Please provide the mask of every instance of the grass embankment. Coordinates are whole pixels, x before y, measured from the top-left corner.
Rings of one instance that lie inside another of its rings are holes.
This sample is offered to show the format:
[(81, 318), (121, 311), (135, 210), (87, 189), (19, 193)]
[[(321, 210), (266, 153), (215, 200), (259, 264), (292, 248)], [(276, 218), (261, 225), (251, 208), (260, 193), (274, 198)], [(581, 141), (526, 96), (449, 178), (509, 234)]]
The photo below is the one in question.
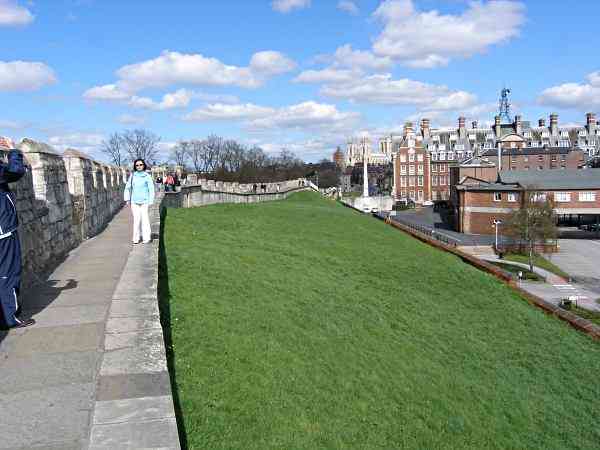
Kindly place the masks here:
[(453, 256), (430, 247), (374, 219), (307, 193), (298, 193), (286, 201), (248, 205), (219, 205), (187, 210), (167, 210), (160, 286), (162, 310), (176, 397), (183, 419), (180, 424), (190, 449), (562, 449), (596, 449), (600, 440), (600, 344), (526, 303), (504, 285)]
[[(539, 267), (566, 279), (570, 278), (568, 274), (562, 270), (557, 266), (547, 259), (540, 255), (534, 255), (533, 265)], [(504, 256), (504, 259), (516, 262), (522, 263), (529, 264), (529, 256), (523, 254), (509, 253)]]

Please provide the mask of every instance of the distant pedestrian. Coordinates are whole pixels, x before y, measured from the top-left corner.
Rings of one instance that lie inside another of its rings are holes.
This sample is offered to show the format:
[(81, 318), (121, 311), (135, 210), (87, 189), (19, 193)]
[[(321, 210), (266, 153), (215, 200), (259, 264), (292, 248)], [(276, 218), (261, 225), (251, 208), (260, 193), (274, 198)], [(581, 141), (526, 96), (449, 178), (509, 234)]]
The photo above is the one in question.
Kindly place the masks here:
[(253, 192), (256, 193), (257, 191), (257, 185), (255, 182), (253, 185)]
[(8, 149), (8, 164), (0, 163), (0, 303), (4, 326), (10, 328), (21, 328), (35, 324), (35, 320), (30, 318), (23, 320), (18, 318), (20, 287), (21, 277), (21, 247), (17, 229), (18, 225), (18, 218), (15, 203), (16, 199), (10, 190), (8, 184), (19, 180), (25, 173), (22, 153), (14, 148), (13, 142), (9, 139), (0, 137), (0, 149)]
[(170, 192), (174, 191), (175, 182), (174, 178), (172, 174), (168, 174), (165, 180), (165, 192)]
[(136, 159), (134, 162), (134, 171), (130, 176), (125, 186), (124, 199), (131, 207), (133, 218), (133, 233), (132, 240), (133, 244), (138, 244), (140, 240), (140, 226), (141, 228), (142, 242), (147, 243), (151, 242), (151, 231), (148, 211), (149, 207), (154, 201), (155, 192), (152, 178), (146, 171), (146, 162), (142, 159)]

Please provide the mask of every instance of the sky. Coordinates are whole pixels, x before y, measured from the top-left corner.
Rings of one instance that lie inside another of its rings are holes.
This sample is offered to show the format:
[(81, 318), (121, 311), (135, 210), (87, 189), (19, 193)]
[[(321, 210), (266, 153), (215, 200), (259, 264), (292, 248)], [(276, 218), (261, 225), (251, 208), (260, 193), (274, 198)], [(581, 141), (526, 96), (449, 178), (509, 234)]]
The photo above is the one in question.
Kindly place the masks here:
[(287, 149), (308, 162), (330, 157), (338, 144), (343, 148), (348, 137), (398, 133), (407, 119), (416, 123), (425, 116), (436, 127), (456, 126), (459, 115), (486, 124), (497, 114), (499, 91), (505, 86), (511, 89), (512, 113), (534, 122), (556, 111), (562, 124), (584, 124), (586, 112), (600, 112), (600, 61), (595, 50), (600, 0), (577, 0), (577, 7), (561, 7), (559, 1), (371, 0), (124, 0), (0, 0), (0, 135), (18, 140), (27, 137), (49, 143), (59, 152), (71, 147), (106, 161), (99, 148), (111, 133), (137, 128), (147, 129), (161, 137), (163, 158), (178, 140), (201, 139), (212, 133), (250, 145), (258, 145), (271, 155)]

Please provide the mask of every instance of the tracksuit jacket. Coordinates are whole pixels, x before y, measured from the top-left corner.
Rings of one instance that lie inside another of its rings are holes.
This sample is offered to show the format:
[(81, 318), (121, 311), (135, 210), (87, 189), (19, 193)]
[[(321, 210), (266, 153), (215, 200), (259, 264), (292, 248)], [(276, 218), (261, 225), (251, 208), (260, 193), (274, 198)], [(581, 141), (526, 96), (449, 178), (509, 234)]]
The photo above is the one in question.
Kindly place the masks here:
[(14, 149), (9, 151), (8, 158), (8, 164), (0, 163), (0, 310), (5, 325), (10, 327), (18, 324), (19, 320), (15, 317), (18, 307), (18, 300), (21, 278), (21, 251), (19, 239), (17, 232), (18, 220), (14, 195), (10, 190), (8, 184), (19, 180), (25, 173), (22, 153)]

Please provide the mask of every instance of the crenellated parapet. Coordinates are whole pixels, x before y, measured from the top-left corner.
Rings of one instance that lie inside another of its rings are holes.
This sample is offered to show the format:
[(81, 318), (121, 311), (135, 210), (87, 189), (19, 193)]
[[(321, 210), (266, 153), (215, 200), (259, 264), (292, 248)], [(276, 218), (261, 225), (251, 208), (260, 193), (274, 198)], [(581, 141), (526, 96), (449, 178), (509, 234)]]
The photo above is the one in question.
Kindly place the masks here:
[[(49, 145), (29, 139), (23, 139), (17, 147), (23, 152), (28, 171), (19, 182), (10, 185), (16, 197), (16, 205), (20, 223), (19, 232), (21, 240), (25, 281), (26, 285), (32, 281), (31, 274), (44, 272), (52, 268), (82, 241), (95, 235), (103, 229), (123, 204), (123, 190), (128, 172), (122, 168), (107, 165), (96, 161), (84, 153), (71, 149), (60, 155)], [(0, 158), (4, 159), (7, 152), (0, 150)]]

